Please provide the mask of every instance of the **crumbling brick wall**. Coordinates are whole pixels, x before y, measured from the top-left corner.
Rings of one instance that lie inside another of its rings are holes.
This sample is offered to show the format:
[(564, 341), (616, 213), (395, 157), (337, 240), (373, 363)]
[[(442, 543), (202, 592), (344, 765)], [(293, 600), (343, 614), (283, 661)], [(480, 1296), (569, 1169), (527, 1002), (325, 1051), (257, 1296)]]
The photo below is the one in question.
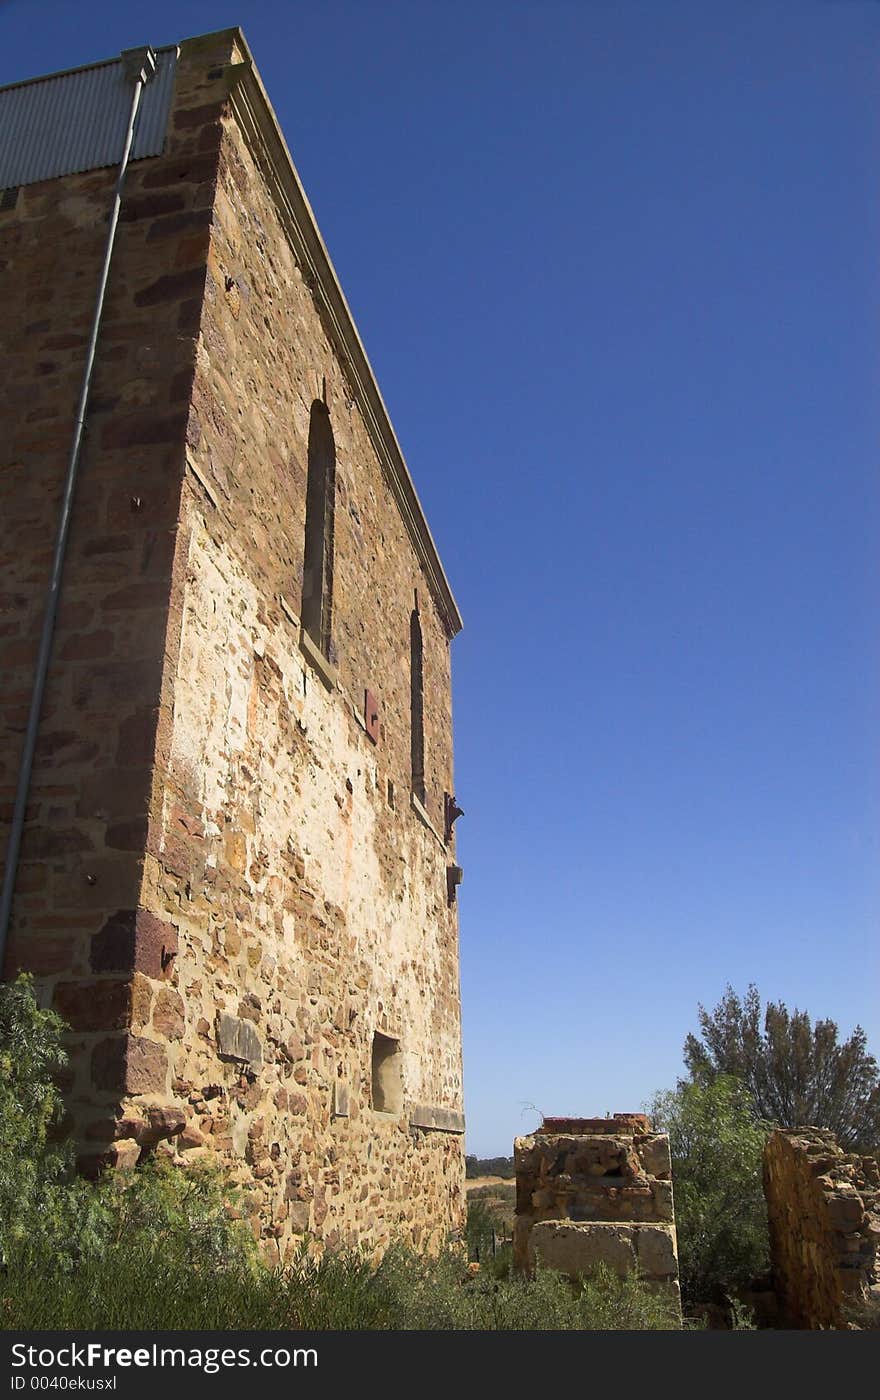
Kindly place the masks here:
[(774, 1130), (765, 1144), (764, 1181), (774, 1282), (784, 1325), (797, 1328), (824, 1329), (845, 1327), (847, 1305), (865, 1297), (878, 1284), (876, 1250), (880, 1235), (880, 1173), (876, 1159), (843, 1152), (832, 1132), (812, 1127)]
[(545, 1119), (535, 1134), (514, 1140), (517, 1186), (514, 1255), (515, 1267), (530, 1272), (538, 1262), (571, 1275), (586, 1274), (602, 1262), (619, 1275), (635, 1272), (680, 1302), (669, 1145), (667, 1135), (654, 1132), (646, 1115), (616, 1114), (611, 1119)]

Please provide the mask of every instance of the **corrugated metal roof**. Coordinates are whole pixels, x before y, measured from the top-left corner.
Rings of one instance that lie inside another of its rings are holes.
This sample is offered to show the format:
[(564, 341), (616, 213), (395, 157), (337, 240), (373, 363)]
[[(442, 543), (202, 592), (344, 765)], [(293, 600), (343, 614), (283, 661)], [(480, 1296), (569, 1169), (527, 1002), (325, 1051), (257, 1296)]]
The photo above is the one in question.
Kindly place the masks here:
[[(116, 164), (120, 159), (132, 102), (133, 83), (126, 78), (121, 58), (0, 89), (0, 188), (27, 184), (64, 175)], [(172, 97), (178, 49), (174, 47), (156, 51), (157, 71), (143, 92), (131, 156), (132, 160), (162, 153)]]

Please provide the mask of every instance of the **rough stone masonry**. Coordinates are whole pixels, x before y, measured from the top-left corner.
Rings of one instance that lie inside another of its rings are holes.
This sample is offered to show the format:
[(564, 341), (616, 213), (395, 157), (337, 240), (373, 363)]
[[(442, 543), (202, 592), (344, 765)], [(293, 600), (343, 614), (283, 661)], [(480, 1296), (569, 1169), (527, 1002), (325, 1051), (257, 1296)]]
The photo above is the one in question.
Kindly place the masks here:
[[(180, 44), (162, 153), (133, 162), (128, 173), (91, 398), (86, 441), (30, 793), (4, 976), (27, 968), (71, 1027), (68, 1099), (84, 1168), (129, 1164), (158, 1146), (187, 1161), (218, 1160), (245, 1184), (254, 1230), (278, 1259), (306, 1232), (328, 1244), (404, 1240), (432, 1248), (462, 1225), (464, 1172), (450, 654), (461, 621), (369, 364), (242, 34), (232, 29)], [(14, 186), (0, 197), (3, 380), (0, 384), (0, 666), (0, 819), (9, 822), (66, 460), (116, 169), (102, 165)]]
[(514, 1236), (514, 1264), (520, 1271), (531, 1272), (537, 1263), (573, 1276), (590, 1274), (601, 1262), (619, 1276), (637, 1273), (681, 1308), (669, 1145), (667, 1135), (653, 1132), (649, 1119), (643, 1114), (618, 1114), (606, 1119), (545, 1118), (536, 1133), (514, 1140), (517, 1188)]
[(830, 1131), (812, 1127), (774, 1130), (766, 1142), (764, 1157), (764, 1189), (766, 1197), (774, 1287), (784, 1326), (806, 1329), (839, 1329), (847, 1326), (847, 1310), (872, 1298), (880, 1306), (880, 1278), (877, 1266), (877, 1248), (880, 1243), (880, 1169), (876, 1158), (843, 1151)]

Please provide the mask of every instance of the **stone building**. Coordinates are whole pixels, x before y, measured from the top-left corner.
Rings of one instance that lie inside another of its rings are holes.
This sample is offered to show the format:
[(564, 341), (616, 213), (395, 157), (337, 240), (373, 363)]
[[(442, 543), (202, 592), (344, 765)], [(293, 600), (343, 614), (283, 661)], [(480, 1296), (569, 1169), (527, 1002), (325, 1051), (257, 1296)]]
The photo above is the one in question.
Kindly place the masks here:
[[(0, 90), (0, 267), (3, 291), (0, 462), (0, 815), (11, 905), (3, 975), (26, 969), (71, 1027), (69, 1103), (83, 1165), (129, 1164), (157, 1145), (185, 1160), (218, 1159), (246, 1184), (254, 1225), (277, 1258), (304, 1232), (326, 1242), (383, 1245), (394, 1236), (431, 1248), (462, 1224), (463, 1133), (450, 657), (460, 617), (370, 366), (245, 40), (237, 28)], [(133, 88), (142, 93), (110, 266), (30, 781), (20, 785), (53, 547)]]

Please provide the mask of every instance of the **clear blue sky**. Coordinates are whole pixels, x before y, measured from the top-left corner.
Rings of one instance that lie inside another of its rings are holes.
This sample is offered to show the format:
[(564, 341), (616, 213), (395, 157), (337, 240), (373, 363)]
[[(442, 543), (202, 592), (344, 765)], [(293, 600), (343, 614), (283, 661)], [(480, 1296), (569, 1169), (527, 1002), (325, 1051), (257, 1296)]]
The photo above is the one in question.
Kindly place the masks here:
[(5, 0), (0, 6), (0, 83), (241, 22), (277, 112), (383, 390), (466, 622), (454, 649), (461, 909), (468, 1151), (494, 1156), (537, 1121), (525, 1101), (548, 1113), (632, 1110), (676, 1079), (698, 1001), (714, 1006), (728, 981), (865, 1030), (880, 1053), (878, 704), (880, 352), (880, 5), (872, 0), (473, 0), (293, 3)]

